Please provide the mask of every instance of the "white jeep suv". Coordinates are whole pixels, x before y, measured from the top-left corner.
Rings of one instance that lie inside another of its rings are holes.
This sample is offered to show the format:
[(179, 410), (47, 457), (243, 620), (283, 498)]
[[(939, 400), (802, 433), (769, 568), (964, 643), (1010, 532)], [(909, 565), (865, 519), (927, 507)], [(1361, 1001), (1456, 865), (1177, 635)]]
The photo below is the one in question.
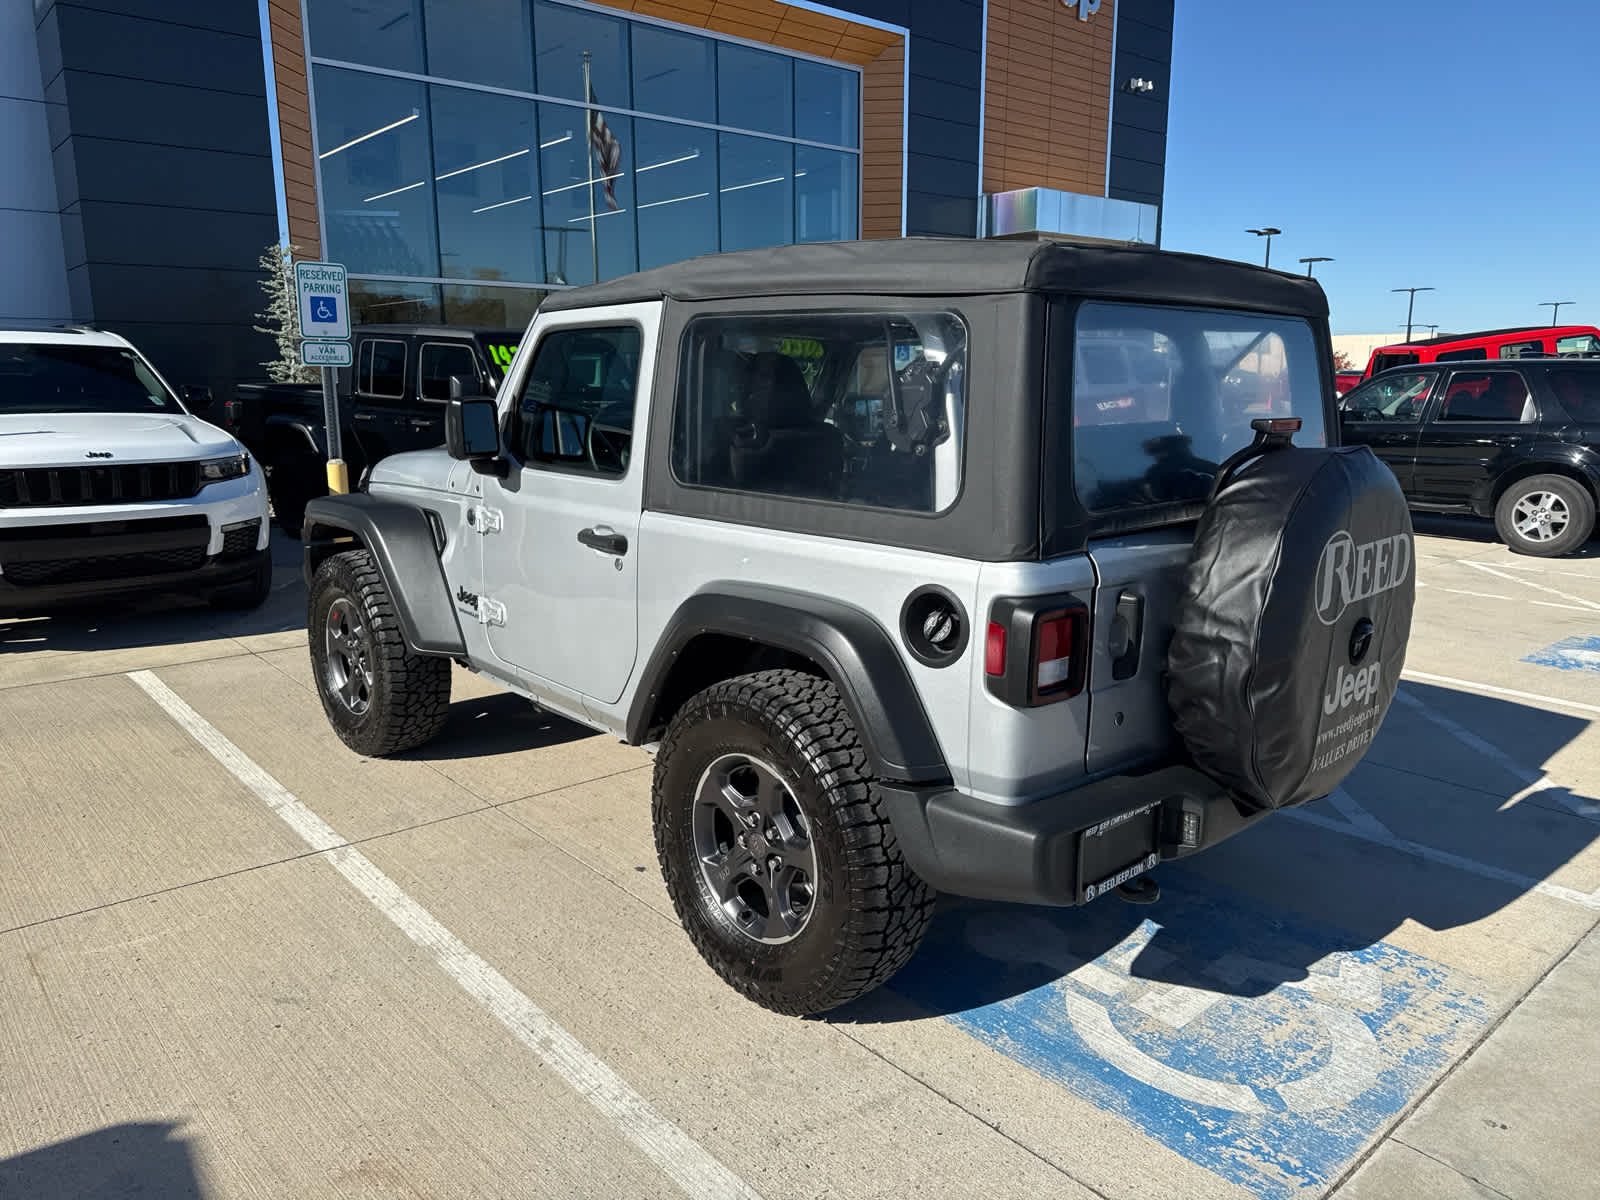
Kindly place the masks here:
[[(253, 608), (265, 600), (271, 584), (267, 498), (261, 470), (233, 437), (193, 415), (150, 363), (125, 339), (107, 332), (76, 329), (62, 332), (0, 331), (0, 617), (49, 612), (71, 601), (137, 593), (183, 593), (202, 596), (220, 607)], [(209, 400), (202, 392), (189, 394), (198, 408)]]

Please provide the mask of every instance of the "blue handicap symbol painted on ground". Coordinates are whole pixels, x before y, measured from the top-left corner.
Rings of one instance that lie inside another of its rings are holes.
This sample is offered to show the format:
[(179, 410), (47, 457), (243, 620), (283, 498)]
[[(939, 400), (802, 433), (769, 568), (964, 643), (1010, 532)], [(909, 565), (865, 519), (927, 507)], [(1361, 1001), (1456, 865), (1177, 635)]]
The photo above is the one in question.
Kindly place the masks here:
[(311, 301), (311, 318), (314, 323), (337, 323), (337, 298), (330, 296), (316, 296)]
[(1600, 637), (1585, 637), (1575, 636), (1564, 639), (1525, 657), (1522, 661), (1567, 670), (1583, 670), (1600, 674)]
[(1289, 1196), (1330, 1183), (1349, 1160), (1441, 1070), (1470, 1046), (1492, 1016), (1475, 978), (1385, 942), (1353, 948), (1350, 935), (1298, 921), (1179, 870), (1163, 878), (1163, 900), (1149, 908), (1129, 908), (1113, 900), (1070, 911), (972, 905), (940, 916), (923, 949), (892, 983), (894, 991), (946, 1018), (997, 1051), (1135, 1125), (1182, 1155), (1261, 1196)]

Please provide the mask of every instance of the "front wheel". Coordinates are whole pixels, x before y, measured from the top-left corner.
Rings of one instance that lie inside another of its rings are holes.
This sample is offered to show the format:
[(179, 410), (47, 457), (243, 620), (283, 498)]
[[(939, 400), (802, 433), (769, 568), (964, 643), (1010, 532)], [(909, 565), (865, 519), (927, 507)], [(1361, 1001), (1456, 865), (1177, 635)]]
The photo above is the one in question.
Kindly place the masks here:
[(1539, 475), (1516, 481), (1507, 488), (1496, 506), (1495, 520), (1498, 535), (1514, 552), (1541, 557), (1557, 557), (1582, 547), (1594, 530), (1596, 513), (1594, 500), (1582, 485), (1566, 476)]
[(451, 684), (449, 659), (415, 654), (405, 643), (388, 590), (368, 551), (358, 550), (332, 555), (319, 566), (310, 589), (308, 619), (309, 650), (318, 693), (328, 720), (344, 744), (360, 754), (374, 758), (397, 754), (427, 743), (441, 731), (447, 719)]
[(934, 894), (906, 863), (874, 790), (859, 736), (832, 682), (783, 669), (742, 676), (715, 685), (692, 698), (672, 719), (657, 756), (653, 787), (653, 815), (658, 856), (668, 890), (687, 933), (708, 964), (732, 987), (768, 1009), (791, 1015), (815, 1014), (857, 998), (887, 981), (916, 952), (931, 916)]

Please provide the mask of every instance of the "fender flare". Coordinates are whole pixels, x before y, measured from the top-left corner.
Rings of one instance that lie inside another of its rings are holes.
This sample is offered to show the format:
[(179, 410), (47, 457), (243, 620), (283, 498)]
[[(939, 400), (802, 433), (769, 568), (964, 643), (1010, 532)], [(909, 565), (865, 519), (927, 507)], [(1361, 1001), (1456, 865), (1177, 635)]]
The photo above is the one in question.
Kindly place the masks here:
[(301, 442), (305, 451), (320, 459), (325, 458), (325, 439), (320, 425), (316, 426), (298, 417), (286, 414), (274, 414), (267, 417), (262, 429), (262, 440), (264, 444), (275, 436), (290, 442)]
[(465, 659), (467, 650), (439, 557), (439, 547), (429, 517), (421, 508), (360, 493), (320, 496), (306, 503), (304, 574), (308, 589), (321, 561), (342, 549), (336, 538), (353, 534), (370, 554), (386, 585), (407, 645), (417, 654)]
[(637, 746), (648, 739), (658, 702), (684, 652), (697, 637), (709, 634), (743, 639), (805, 657), (817, 665), (835, 685), (856, 726), (875, 776), (899, 782), (940, 783), (950, 779), (949, 769), (903, 659), (884, 627), (867, 612), (832, 598), (792, 590), (733, 581), (712, 582), (686, 599), (667, 622), (643, 671), (627, 716), (626, 739)]
[(1563, 444), (1536, 447), (1525, 457), (1475, 487), (1469, 501), (1476, 515), (1493, 519), (1500, 498), (1507, 489), (1523, 478), (1537, 474), (1553, 474), (1565, 476), (1584, 485), (1600, 509), (1600, 456), (1582, 446)]

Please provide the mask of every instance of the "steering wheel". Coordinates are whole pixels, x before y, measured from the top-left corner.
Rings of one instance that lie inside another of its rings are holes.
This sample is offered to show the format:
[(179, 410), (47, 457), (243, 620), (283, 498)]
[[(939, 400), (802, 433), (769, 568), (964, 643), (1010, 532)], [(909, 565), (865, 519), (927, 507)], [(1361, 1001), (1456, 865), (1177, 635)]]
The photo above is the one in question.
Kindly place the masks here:
[(631, 412), (625, 413), (615, 407), (602, 410), (591, 418), (585, 432), (585, 454), (591, 468), (598, 473), (624, 473), (628, 465), (631, 447)]

